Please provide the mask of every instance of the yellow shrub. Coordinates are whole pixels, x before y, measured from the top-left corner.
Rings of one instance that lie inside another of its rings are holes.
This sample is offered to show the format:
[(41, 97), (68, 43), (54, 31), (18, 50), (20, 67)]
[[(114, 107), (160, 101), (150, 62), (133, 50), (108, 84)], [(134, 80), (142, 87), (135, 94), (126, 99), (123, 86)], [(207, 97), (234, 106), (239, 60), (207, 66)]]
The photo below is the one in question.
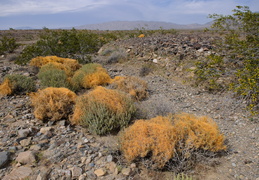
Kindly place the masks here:
[(82, 115), (85, 108), (87, 105), (88, 107), (92, 100), (93, 101), (103, 104), (108, 107), (115, 113), (121, 113), (125, 111), (125, 97), (121, 95), (118, 91), (114, 90), (107, 89), (103, 87), (99, 86), (96, 87), (96, 88), (88, 93), (78, 97), (78, 99), (76, 103), (73, 116), (71, 120), (73, 124), (81, 124), (79, 123), (82, 118)]
[(214, 152), (226, 149), (224, 145), (224, 137), (219, 131), (217, 124), (210, 118), (205, 116), (197, 117), (191, 114), (183, 113), (174, 116), (174, 125), (177, 130), (178, 134), (182, 133), (185, 139), (184, 140), (186, 145), (190, 148), (194, 148), (198, 149), (200, 148)]
[(136, 110), (134, 106), (133, 102), (130, 97), (123, 93), (116, 90), (107, 89), (103, 87), (99, 86), (95, 88), (95, 89), (88, 93), (78, 97), (75, 107), (73, 116), (71, 120), (72, 124), (80, 124), (84, 126), (89, 127), (89, 131), (95, 134), (102, 135), (109, 133), (113, 131), (121, 128), (127, 126)]
[(137, 37), (142, 38), (146, 36), (143, 34), (141, 34)]
[(109, 75), (105, 69), (101, 67), (97, 67), (97, 68), (96, 72), (89, 74), (87, 74), (84, 76), (82, 84), (84, 88), (90, 88), (95, 87), (99, 85), (101, 85), (108, 84), (111, 80), (111, 79)]
[(120, 142), (121, 149), (125, 157), (128, 161), (132, 161), (139, 157), (143, 157), (141, 158), (147, 157), (148, 153), (152, 152), (152, 160), (156, 163), (158, 167), (163, 167), (167, 161), (174, 156), (174, 152), (175, 146), (177, 142), (177, 134), (175, 133), (175, 129), (171, 124), (170, 119), (166, 117), (159, 116), (148, 121), (144, 120), (140, 120), (136, 121), (133, 125), (126, 129), (121, 137)]
[(105, 69), (99, 64), (91, 64), (91, 63), (83, 66), (82, 68), (75, 72), (74, 76), (71, 79), (71, 83), (74, 88), (75, 89), (77, 90), (83, 87), (84, 88), (93, 88), (100, 85), (104, 85), (110, 83), (111, 79), (109, 75)]
[(33, 58), (30, 63), (31, 66), (41, 67), (49, 63), (53, 64), (53, 66), (54, 66), (58, 69), (64, 70), (68, 76), (72, 76), (76, 70), (78, 70), (81, 66), (78, 62), (77, 60), (73, 59), (57, 57), (58, 56), (48, 56), (44, 57), (40, 56), (39, 57)]
[(54, 88), (50, 87), (42, 90), (39, 90), (35, 93), (31, 93), (30, 96), (32, 105), (34, 108), (34, 113), (35, 117), (41, 120), (53, 120), (53, 121), (62, 119), (63, 118), (68, 118), (69, 116), (72, 112), (73, 106), (77, 97), (76, 94), (68, 89), (64, 88)]
[(5, 79), (4, 81), (0, 86), (0, 95), (3, 96), (11, 95), (12, 93), (12, 87), (11, 83), (9, 79)]
[(111, 86), (114, 88), (130, 94), (133, 98), (137, 100), (141, 100), (145, 99), (148, 95), (147, 89), (147, 84), (145, 81), (133, 76), (125, 77), (116, 76), (111, 82)]
[(133, 125), (128, 128), (124, 130), (120, 136), (120, 147), (125, 157), (128, 161), (132, 161), (139, 157), (144, 158), (150, 153), (152, 154), (152, 160), (156, 167), (160, 168), (164, 167), (167, 162), (174, 157), (175, 153), (181, 153), (182, 150), (201, 149), (208, 150), (214, 152), (227, 149), (224, 143), (224, 136), (220, 133), (216, 124), (210, 118), (204, 117), (197, 117), (193, 115), (189, 114), (180, 114), (173, 117), (165, 117), (159, 116), (155, 118), (148, 120), (140, 120), (136, 121)]

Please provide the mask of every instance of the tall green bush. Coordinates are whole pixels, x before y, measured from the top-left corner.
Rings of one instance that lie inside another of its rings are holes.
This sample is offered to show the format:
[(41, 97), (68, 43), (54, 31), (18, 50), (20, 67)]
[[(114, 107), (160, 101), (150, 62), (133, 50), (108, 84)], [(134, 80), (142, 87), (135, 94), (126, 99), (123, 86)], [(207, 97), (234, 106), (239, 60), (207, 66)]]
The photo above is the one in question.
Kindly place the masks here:
[[(221, 54), (221, 61), (215, 62), (215, 58), (209, 57), (205, 63), (200, 63), (196, 64), (197, 66), (196, 75), (204, 75), (208, 69), (213, 70), (209, 72), (210, 76), (216, 76), (216, 78), (220, 78), (231, 79), (231, 81), (225, 86), (227, 87), (235, 92), (237, 96), (245, 99), (251, 112), (257, 114), (259, 109), (259, 35), (259, 13), (250, 11), (248, 6), (237, 6), (237, 9), (233, 10), (233, 15), (225, 15), (227, 16), (217, 14), (209, 15), (209, 17), (214, 19), (214, 22), (212, 26), (213, 30), (218, 31), (223, 36), (222, 40), (218, 41), (218, 54)], [(205, 77), (204, 81), (209, 81)]]
[(17, 45), (15, 38), (11, 37), (4, 36), (0, 38), (0, 54), (5, 53), (12, 53), (19, 45), (18, 43)]
[(45, 28), (40, 36), (40, 38), (35, 44), (27, 46), (23, 51), (16, 62), (16, 63), (21, 64), (26, 64), (28, 61), (37, 56), (56, 56), (66, 58), (71, 58), (79, 60), (80, 63), (87, 63), (91, 61), (91, 54), (97, 52), (102, 45), (112, 39), (109, 38), (90, 31), (84, 30), (74, 30), (76, 29), (68, 30), (50, 30)]

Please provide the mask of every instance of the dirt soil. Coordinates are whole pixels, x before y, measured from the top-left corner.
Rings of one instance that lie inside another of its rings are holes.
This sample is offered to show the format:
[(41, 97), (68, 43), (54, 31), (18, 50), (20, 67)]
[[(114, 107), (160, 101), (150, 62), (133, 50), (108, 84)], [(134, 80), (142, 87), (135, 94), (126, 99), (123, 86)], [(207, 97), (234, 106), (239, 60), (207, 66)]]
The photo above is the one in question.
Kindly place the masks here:
[[(253, 117), (245, 109), (245, 100), (235, 98), (231, 92), (211, 93), (197, 87), (192, 87), (188, 82), (184, 81), (187, 75), (183, 77), (184, 72), (184, 68), (178, 68), (179, 62), (182, 57), (178, 46), (178, 52), (168, 56), (161, 51), (151, 52), (149, 48), (145, 46), (159, 36), (150, 38), (119, 41), (104, 46), (102, 50), (110, 48), (116, 49), (123, 48), (128, 54), (128, 59), (114, 63), (107, 63), (108, 56), (101, 55), (101, 52), (96, 56), (94, 61), (102, 64), (108, 71), (111, 77), (118, 76), (136, 76), (144, 80), (148, 83), (149, 93), (149, 97), (138, 104), (139, 112), (139, 118), (149, 118), (159, 115), (165, 115), (169, 113), (176, 113), (185, 112), (194, 114), (199, 116), (204, 115), (211, 117), (218, 125), (221, 132), (225, 135), (226, 139), (227, 151), (220, 156), (213, 157), (204, 162), (197, 163), (195, 168), (185, 173), (192, 175), (195, 179), (214, 180), (230, 180), (234, 179), (245, 180), (259, 180), (259, 134), (258, 117)], [(79, 127), (74, 127), (64, 122), (51, 124), (52, 123), (45, 124), (34, 118), (28, 95), (18, 95), (20, 96), (2, 97), (0, 103), (0, 152), (10, 152), (9, 158), (9, 162), (0, 168), (0, 179), (11, 177), (16, 177), (14, 171), (24, 166), (29, 168), (30, 179), (125, 179), (173, 179), (173, 173), (167, 171), (163, 172), (150, 170), (143, 167), (137, 164), (123, 165), (122, 169), (131, 169), (129, 175), (122, 170), (116, 173), (111, 167), (113, 162), (117, 168), (119, 161), (108, 161), (107, 157), (111, 157), (107, 149), (115, 149), (117, 144), (115, 136), (100, 137), (89, 134), (86, 129)], [(32, 145), (42, 144), (42, 140), (46, 140), (45, 145), (37, 150), (37, 154), (43, 154), (49, 157), (46, 152), (50, 153), (50, 145), (54, 149), (68, 154), (64, 157), (51, 155), (50, 161), (39, 160), (37, 163), (28, 166), (15, 161), (19, 153), (28, 151)], [(13, 54), (4, 55), (0, 57), (1, 82), (5, 74), (15, 73), (24, 74), (28, 76), (35, 76), (28, 66), (20, 66), (13, 63), (12, 57), (21, 51), (21, 48)], [(168, 37), (164, 38), (160, 37), (159, 46), (165, 42), (169, 44), (167, 47), (176, 46), (175, 42), (191, 41), (196, 35), (189, 34), (176, 37), (173, 44), (170, 40), (173, 38)], [(89, 147), (87, 155), (79, 153), (78, 143), (82, 138), (86, 138)], [(28, 146), (20, 144), (20, 132), (27, 129), (31, 130), (25, 139), (30, 139), (32, 143)], [(44, 127), (50, 127), (53, 129), (47, 140), (37, 133)], [(187, 52), (183, 52), (186, 59), (202, 48), (192, 48), (188, 46), (190, 50)], [(104, 167), (108, 169), (104, 175), (97, 174), (96, 171)], [(84, 157), (93, 156), (92, 161), (88, 162), (90, 167), (83, 161)], [(150, 71), (143, 76), (142, 71), (145, 66), (149, 67)], [(210, 37), (205, 40), (197, 38), (196, 43), (200, 41), (202, 46)], [(76, 172), (75, 167), (81, 169), (79, 176), (75, 175)], [(140, 48), (144, 54), (137, 52)], [(61, 143), (55, 146), (54, 141)], [(61, 142), (68, 145), (63, 147)], [(97, 161), (102, 159), (104, 159), (102, 163)], [(153, 48), (159, 45), (153, 44)], [(180, 43), (183, 47), (185, 43)], [(65, 149), (57, 149), (61, 147)]]

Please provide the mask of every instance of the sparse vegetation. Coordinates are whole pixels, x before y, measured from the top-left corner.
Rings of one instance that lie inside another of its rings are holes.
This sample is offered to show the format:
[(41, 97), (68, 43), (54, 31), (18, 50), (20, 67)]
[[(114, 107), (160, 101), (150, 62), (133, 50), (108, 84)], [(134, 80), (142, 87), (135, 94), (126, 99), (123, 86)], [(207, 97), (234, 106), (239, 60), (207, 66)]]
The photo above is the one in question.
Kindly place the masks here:
[(26, 64), (29, 60), (38, 56), (56, 56), (66, 58), (71, 58), (76, 59), (80, 61), (80, 63), (86, 63), (91, 62), (91, 54), (96, 53), (102, 45), (115, 38), (112, 36), (107, 34), (103, 36), (93, 32), (85, 30), (79, 31), (74, 29), (70, 30), (50, 30), (45, 28), (43, 32), (40, 36), (40, 40), (39, 40), (34, 44), (26, 47), (18, 58), (16, 63), (21, 64)]
[(18, 43), (17, 45), (15, 38), (11, 37), (3, 36), (0, 39), (0, 54), (7, 53), (12, 53), (19, 45)]
[(32, 105), (34, 108), (34, 113), (35, 117), (41, 120), (45, 121), (49, 120), (54, 121), (62, 119), (67, 119), (72, 112), (74, 104), (75, 104), (76, 97), (77, 97), (75, 93), (66, 88), (56, 88), (51, 87), (41, 90), (39, 90), (35, 93), (31, 93), (30, 96)]
[(123, 77), (117, 76), (112, 80), (111, 87), (130, 94), (132, 98), (139, 101), (145, 99), (148, 95), (147, 89), (147, 84), (145, 81), (133, 76)]
[(135, 108), (133, 103), (131, 99), (124, 94), (118, 91), (114, 90), (110, 90), (100, 86), (99, 86), (90, 92), (84, 95), (78, 97), (75, 108), (73, 118), (72, 116), (71, 122), (74, 124), (80, 124), (87, 127), (89, 131), (95, 134), (102, 135), (108, 134), (118, 130), (127, 126), (130, 122), (135, 112)]

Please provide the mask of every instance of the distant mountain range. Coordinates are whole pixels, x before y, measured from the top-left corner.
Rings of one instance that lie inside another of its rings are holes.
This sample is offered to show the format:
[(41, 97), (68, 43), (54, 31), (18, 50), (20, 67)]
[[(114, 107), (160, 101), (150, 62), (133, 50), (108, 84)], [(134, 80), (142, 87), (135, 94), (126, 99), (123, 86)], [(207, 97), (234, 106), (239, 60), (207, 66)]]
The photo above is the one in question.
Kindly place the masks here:
[(208, 28), (211, 26), (212, 22), (209, 22), (205, 24), (186, 24), (184, 25), (166, 22), (146, 21), (114, 21), (112, 22), (108, 22), (97, 24), (91, 24), (79, 26), (76, 26), (75, 29), (79, 29), (98, 30), (125, 30), (144, 29), (148, 30), (167, 29), (199, 29)]

